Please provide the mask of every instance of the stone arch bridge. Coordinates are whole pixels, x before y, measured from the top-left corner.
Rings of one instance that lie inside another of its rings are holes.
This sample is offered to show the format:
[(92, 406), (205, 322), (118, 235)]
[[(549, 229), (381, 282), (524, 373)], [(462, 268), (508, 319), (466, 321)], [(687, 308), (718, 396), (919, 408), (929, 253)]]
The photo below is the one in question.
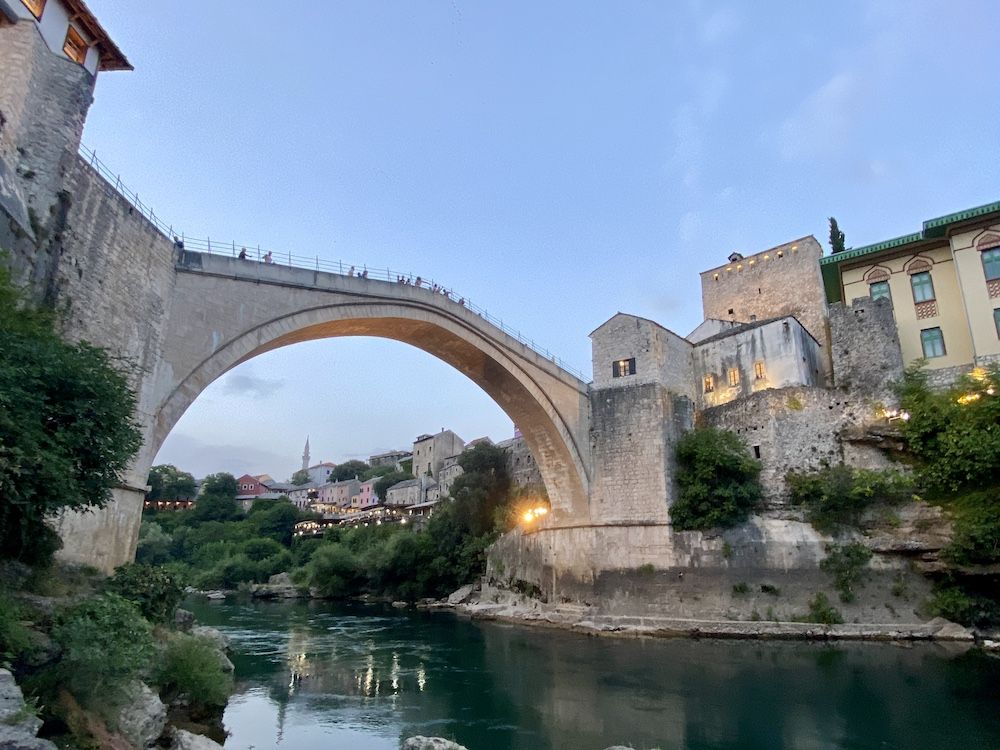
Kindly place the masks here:
[[(232, 368), (267, 351), (303, 341), (342, 336), (374, 336), (411, 344), (454, 367), (483, 389), (519, 427), (539, 467), (552, 507), (550, 526), (588, 521), (591, 472), (589, 437), (590, 409), (588, 384), (461, 302), (422, 286), (186, 250), (172, 267), (152, 266), (160, 325), (155, 343), (144, 343), (143, 367), (136, 380), (139, 397), (137, 417), (145, 440), (124, 485), (115, 491), (115, 501), (102, 510), (65, 515), (60, 522), (64, 558), (111, 569), (134, 556), (146, 476), (155, 455), (180, 417), (208, 385)], [(94, 331), (92, 339), (112, 338), (110, 330)]]

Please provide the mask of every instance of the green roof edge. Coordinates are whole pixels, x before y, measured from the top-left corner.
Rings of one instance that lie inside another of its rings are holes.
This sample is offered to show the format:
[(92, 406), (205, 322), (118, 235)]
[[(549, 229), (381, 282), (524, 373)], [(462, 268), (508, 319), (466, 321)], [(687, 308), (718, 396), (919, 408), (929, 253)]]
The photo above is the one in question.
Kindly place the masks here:
[(1000, 213), (1000, 200), (991, 203), (924, 221), (920, 232), (904, 235), (877, 243), (850, 249), (820, 259), (821, 272), (828, 303), (841, 302), (842, 298), (838, 266), (843, 262), (874, 253), (900, 247), (927, 239), (943, 237), (949, 225), (993, 213)]

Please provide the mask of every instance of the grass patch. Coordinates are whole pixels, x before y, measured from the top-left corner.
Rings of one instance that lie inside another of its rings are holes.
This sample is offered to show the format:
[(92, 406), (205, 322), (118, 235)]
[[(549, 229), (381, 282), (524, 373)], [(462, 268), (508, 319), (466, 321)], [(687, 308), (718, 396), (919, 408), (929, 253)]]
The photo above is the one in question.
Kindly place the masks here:
[(843, 623), (843, 619), (840, 613), (830, 602), (827, 596), (821, 592), (817, 592), (815, 596), (810, 601), (808, 605), (808, 612), (802, 615), (798, 615), (792, 618), (794, 622), (817, 623), (830, 625)]

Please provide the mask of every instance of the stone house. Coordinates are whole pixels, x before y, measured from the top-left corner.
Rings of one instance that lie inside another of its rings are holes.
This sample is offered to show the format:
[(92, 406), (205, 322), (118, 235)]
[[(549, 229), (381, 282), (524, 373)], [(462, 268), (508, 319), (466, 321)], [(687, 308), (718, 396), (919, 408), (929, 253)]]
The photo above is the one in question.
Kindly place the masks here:
[(436, 479), (443, 463), (445, 458), (462, 452), (465, 446), (465, 442), (451, 430), (446, 430), (442, 428), (441, 432), (433, 435), (427, 434), (421, 435), (413, 442), (413, 461), (412, 474), (416, 477), (428, 475)]
[(437, 499), (441, 496), (437, 481), (425, 475), (417, 478), (402, 481), (394, 485), (387, 490), (386, 506), (407, 507), (428, 501), (429, 495), (433, 495), (432, 499)]
[(733, 253), (726, 264), (701, 274), (705, 320), (685, 337), (675, 333), (653, 321), (619, 312), (591, 333), (594, 380), (591, 387), (592, 513), (597, 523), (669, 522), (668, 508), (675, 494), (674, 452), (678, 439), (697, 424), (716, 426), (739, 434), (754, 457), (760, 460), (767, 499), (780, 506), (787, 497), (783, 479), (788, 469), (818, 467), (823, 460), (877, 468), (889, 462), (875, 447), (843, 439), (879, 420), (894, 397), (888, 385), (902, 375), (902, 356), (887, 304), (826, 305), (818, 263), (823, 250), (810, 236), (749, 256)]
[(317, 511), (325, 513), (332, 513), (350, 509), (352, 497), (357, 494), (361, 483), (358, 478), (326, 483), (316, 487), (316, 499), (312, 505)]

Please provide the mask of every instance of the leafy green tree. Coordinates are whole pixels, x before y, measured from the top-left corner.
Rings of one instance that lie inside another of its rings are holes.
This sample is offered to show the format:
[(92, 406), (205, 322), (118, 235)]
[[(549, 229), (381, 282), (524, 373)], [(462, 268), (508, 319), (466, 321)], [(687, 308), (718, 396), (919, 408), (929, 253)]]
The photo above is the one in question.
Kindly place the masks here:
[(375, 478), (383, 477), (396, 471), (393, 465), (378, 465), (376, 466), (372, 466), (359, 476), (362, 481), (366, 481)]
[(673, 527), (678, 530), (706, 529), (714, 527), (731, 527), (746, 521), (750, 514), (760, 503), (761, 489), (759, 481), (760, 463), (749, 456), (744, 445), (736, 435), (730, 432), (713, 428), (702, 428), (690, 431), (679, 440), (676, 446), (678, 497), (669, 510)]
[(332, 482), (343, 481), (363, 476), (370, 468), (366, 462), (358, 460), (349, 460), (334, 467), (328, 480)]
[(837, 220), (833, 217), (829, 217), (829, 241), (832, 255), (845, 251), (845, 236), (844, 232), (840, 230)]
[(494, 445), (481, 443), (459, 455), (458, 462), (464, 472), (453, 482), (450, 493), (455, 503), (456, 514), (473, 536), (479, 536), (493, 531), (498, 509), (506, 503), (511, 484), (506, 461), (506, 454)]
[(171, 547), (173, 540), (172, 536), (164, 531), (160, 524), (145, 519), (141, 524), (136, 554), (136, 561), (150, 565), (161, 565), (172, 560)]
[(381, 476), (373, 486), (373, 490), (378, 498), (382, 501), (385, 501), (388, 489), (400, 482), (414, 478), (409, 473), (398, 471), (394, 471)]
[(248, 519), (248, 524), (256, 536), (273, 539), (286, 547), (291, 544), (295, 524), (300, 520), (299, 511), (289, 502), (276, 501), (272, 507), (252, 515)]
[(320, 595), (326, 598), (344, 598), (356, 593), (363, 581), (362, 573), (359, 561), (353, 552), (344, 545), (333, 543), (321, 545), (314, 553), (308, 567), (308, 578), (309, 586), (316, 589)]
[(311, 480), (309, 473), (306, 469), (300, 469), (293, 474), (291, 478), (291, 482), (293, 485), (300, 486), (309, 484)]
[(203, 523), (209, 521), (229, 521), (241, 518), (243, 514), (235, 498), (230, 496), (210, 493), (203, 493), (196, 501), (193, 509), (186, 511), (186, 521), (190, 524)]
[(232, 474), (222, 472), (209, 475), (203, 481), (201, 490), (202, 494), (214, 495), (224, 497), (234, 498), (239, 494), (237, 480)]
[(27, 304), (13, 286), (5, 269), (0, 268), (0, 557), (36, 561), (47, 559), (58, 546), (58, 539), (44, 522), (64, 510), (106, 505), (141, 443), (141, 434), (133, 418), (135, 399), (126, 379), (106, 351), (83, 342), (69, 343), (58, 336), (52, 316)]
[(149, 474), (147, 481), (151, 488), (147, 499), (154, 500), (166, 499), (164, 500), (189, 499), (194, 497), (196, 493), (196, 486), (194, 478), (190, 473), (181, 471), (172, 465), (166, 464), (152, 467)]
[(1000, 485), (1000, 368), (996, 364), (960, 379), (955, 386), (944, 391), (934, 391), (928, 385), (928, 375), (920, 362), (907, 369), (899, 391), (902, 408), (910, 417), (899, 425), (909, 451), (918, 459), (918, 476), (930, 490), (941, 493)]

